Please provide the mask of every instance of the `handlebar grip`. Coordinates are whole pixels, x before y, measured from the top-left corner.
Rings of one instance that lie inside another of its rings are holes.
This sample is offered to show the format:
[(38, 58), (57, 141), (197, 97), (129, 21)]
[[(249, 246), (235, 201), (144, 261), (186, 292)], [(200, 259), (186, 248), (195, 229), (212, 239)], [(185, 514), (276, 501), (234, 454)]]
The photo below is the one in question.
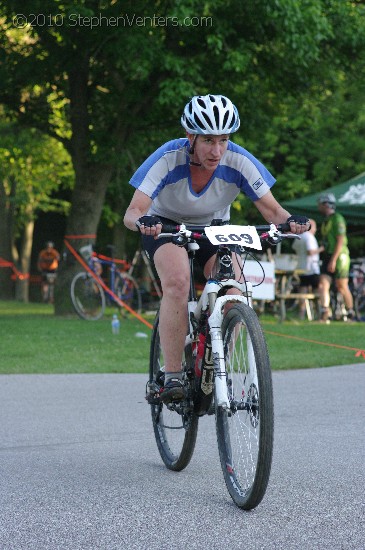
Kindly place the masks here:
[(177, 225), (165, 223), (162, 226), (162, 233), (176, 233), (179, 231), (180, 227), (180, 225), (175, 224)]
[(290, 224), (287, 222), (285, 222), (285, 223), (277, 225), (278, 230), (282, 232), (290, 232)]

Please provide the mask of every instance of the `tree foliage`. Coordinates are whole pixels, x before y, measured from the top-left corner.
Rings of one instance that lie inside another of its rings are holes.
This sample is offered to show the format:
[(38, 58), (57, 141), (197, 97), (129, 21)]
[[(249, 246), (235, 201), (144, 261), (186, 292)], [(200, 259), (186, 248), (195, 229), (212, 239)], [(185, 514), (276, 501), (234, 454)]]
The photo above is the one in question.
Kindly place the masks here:
[(131, 192), (126, 183), (135, 167), (162, 141), (181, 134), (179, 120), (182, 108), (189, 96), (211, 92), (227, 94), (238, 105), (242, 119), (242, 129), (236, 139), (267, 164), (281, 181), (274, 194), (287, 198), (325, 184), (329, 179), (352, 176), (356, 166), (364, 168), (362, 93), (363, 89), (365, 36), (364, 3), (347, 0), (214, 0), (181, 0), (119, 1), (23, 0), (21, 11), (27, 20), (16, 18), (19, 3), (14, 0), (0, 1), (0, 23), (4, 31), (0, 37), (0, 100), (9, 114), (25, 127), (32, 127), (59, 140), (71, 156), (76, 177), (67, 232), (81, 234), (96, 233), (108, 188), (109, 218), (115, 217), (114, 204), (123, 208)]

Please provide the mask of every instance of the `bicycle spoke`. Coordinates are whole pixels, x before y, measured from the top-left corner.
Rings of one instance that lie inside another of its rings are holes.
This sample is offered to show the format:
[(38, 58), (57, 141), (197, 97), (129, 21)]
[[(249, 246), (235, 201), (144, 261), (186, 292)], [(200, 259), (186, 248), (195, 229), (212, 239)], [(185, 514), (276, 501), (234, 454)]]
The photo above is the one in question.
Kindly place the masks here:
[(218, 408), (216, 412), (217, 436), (222, 468), (229, 493), (237, 505), (246, 509), (254, 508), (260, 502), (265, 493), (270, 473), (273, 439), (273, 409), (271, 375), (266, 347), (261, 328), (254, 312), (246, 305), (232, 307), (225, 317), (223, 330), (225, 357), (230, 405), (229, 411)]
[[(163, 386), (163, 367), (164, 363), (162, 351), (160, 345), (158, 322), (155, 325), (152, 338), (150, 366), (150, 380), (148, 384), (147, 400), (152, 400), (151, 407), (152, 422), (157, 445), (162, 460), (169, 469), (177, 471), (181, 470), (187, 466), (194, 451), (198, 427), (198, 417), (195, 415), (192, 407), (187, 400), (177, 404), (164, 405), (159, 399), (158, 390)], [(186, 365), (186, 358), (183, 358), (183, 364)]]

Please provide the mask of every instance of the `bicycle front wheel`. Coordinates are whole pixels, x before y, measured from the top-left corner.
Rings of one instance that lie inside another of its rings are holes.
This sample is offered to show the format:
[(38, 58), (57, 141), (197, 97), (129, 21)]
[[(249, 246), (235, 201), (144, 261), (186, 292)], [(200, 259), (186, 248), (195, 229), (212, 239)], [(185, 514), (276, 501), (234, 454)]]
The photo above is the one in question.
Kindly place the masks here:
[(254, 508), (260, 503), (266, 491), (269, 479), (272, 459), (274, 419), (273, 408), (273, 397), (271, 372), (266, 343), (261, 326), (254, 311), (247, 304), (233, 305), (224, 316), (222, 330), (230, 410), (225, 410), (221, 407), (216, 407), (216, 431), (221, 465), (226, 485), (230, 495), (237, 506), (247, 510)]
[(71, 283), (71, 299), (76, 312), (82, 319), (89, 320), (97, 320), (102, 317), (105, 309), (105, 296), (102, 286), (88, 273), (84, 272), (80, 272), (76, 274)]
[(115, 293), (119, 298), (121, 300), (134, 310), (140, 312), (142, 307), (141, 302), (141, 295), (138, 284), (135, 279), (126, 273), (117, 272), (115, 282)]
[[(156, 441), (159, 453), (166, 467), (175, 471), (180, 471), (188, 465), (192, 457), (196, 442), (198, 427), (198, 417), (194, 412), (191, 398), (192, 392), (190, 385), (194, 383), (185, 377), (185, 384), (187, 391), (187, 397), (182, 403), (165, 405), (160, 401), (158, 393), (163, 385), (163, 371), (164, 362), (160, 342), (158, 316), (154, 326), (151, 344), (150, 369), (150, 379), (148, 385), (150, 389), (150, 395), (156, 396), (150, 400), (152, 421)], [(192, 359), (191, 346), (188, 346), (184, 354), (183, 361), (184, 376), (186, 377)]]

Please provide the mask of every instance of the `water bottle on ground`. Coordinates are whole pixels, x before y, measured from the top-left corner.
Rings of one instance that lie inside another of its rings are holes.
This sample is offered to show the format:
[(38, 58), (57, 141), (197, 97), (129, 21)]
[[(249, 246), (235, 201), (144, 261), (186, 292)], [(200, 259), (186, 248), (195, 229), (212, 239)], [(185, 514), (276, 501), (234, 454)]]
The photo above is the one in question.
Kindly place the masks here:
[(112, 330), (112, 334), (119, 334), (120, 328), (120, 320), (119, 320), (117, 315), (115, 314), (114, 314), (111, 322)]

